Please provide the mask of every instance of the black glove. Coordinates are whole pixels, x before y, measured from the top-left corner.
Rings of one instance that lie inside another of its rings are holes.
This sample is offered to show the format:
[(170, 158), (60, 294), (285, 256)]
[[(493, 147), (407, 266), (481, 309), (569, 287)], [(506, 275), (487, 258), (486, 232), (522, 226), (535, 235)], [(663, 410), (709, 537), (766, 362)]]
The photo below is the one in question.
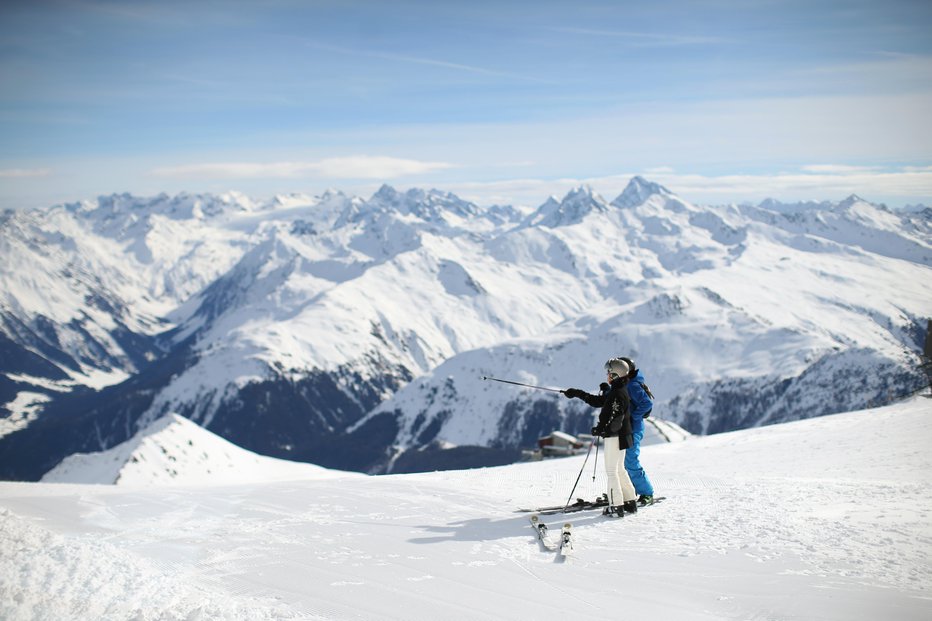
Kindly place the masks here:
[(602, 382), (600, 385), (600, 390), (602, 394), (606, 393), (610, 389), (610, 385), (608, 383)]
[(562, 392), (568, 399), (581, 399), (585, 392), (577, 388), (568, 388)]
[(601, 437), (603, 434), (603, 430), (600, 426), (596, 426), (591, 429), (591, 435), (594, 436)]
[(579, 389), (574, 388), (570, 388), (563, 391), (563, 392), (566, 397), (571, 399), (576, 398), (583, 398), (581, 397), (587, 393)]

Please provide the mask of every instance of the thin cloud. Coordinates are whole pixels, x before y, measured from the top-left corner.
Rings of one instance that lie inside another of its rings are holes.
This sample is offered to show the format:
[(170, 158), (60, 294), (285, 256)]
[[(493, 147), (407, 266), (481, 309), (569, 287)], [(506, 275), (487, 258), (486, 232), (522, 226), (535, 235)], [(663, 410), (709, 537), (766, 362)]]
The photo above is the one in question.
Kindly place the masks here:
[(316, 168), (323, 176), (335, 178), (390, 178), (427, 173), (437, 170), (453, 168), (454, 165), (444, 162), (430, 162), (390, 157), (368, 156), (353, 156), (355, 157), (329, 158), (316, 163)]
[(29, 169), (16, 168), (12, 169), (0, 169), (0, 178), (8, 179), (46, 177), (51, 175), (51, 169), (44, 168), (38, 169)]
[(524, 75), (476, 66), (429, 58), (404, 55), (381, 51), (342, 47), (303, 39), (305, 45), (319, 49), (347, 55), (360, 56), (405, 63), (432, 66), (475, 74), (546, 84), (552, 84), (554, 81)]
[(454, 165), (443, 162), (432, 162), (381, 156), (353, 156), (349, 157), (329, 158), (312, 162), (291, 161), (266, 163), (246, 162), (229, 162), (207, 163), (155, 168), (151, 174), (162, 177), (254, 178), (290, 178), (312, 176), (335, 179), (387, 179), (427, 173), (437, 170), (453, 168)]
[(856, 174), (882, 170), (878, 167), (841, 165), (833, 164), (821, 164), (817, 165), (811, 165), (803, 166), (802, 171), (810, 173), (824, 173), (841, 175)]
[(727, 40), (716, 37), (707, 37), (631, 31), (619, 31), (572, 27), (553, 27), (549, 30), (557, 32), (589, 36), (627, 39), (629, 43), (642, 46), (665, 46), (698, 45), (716, 44), (725, 42)]

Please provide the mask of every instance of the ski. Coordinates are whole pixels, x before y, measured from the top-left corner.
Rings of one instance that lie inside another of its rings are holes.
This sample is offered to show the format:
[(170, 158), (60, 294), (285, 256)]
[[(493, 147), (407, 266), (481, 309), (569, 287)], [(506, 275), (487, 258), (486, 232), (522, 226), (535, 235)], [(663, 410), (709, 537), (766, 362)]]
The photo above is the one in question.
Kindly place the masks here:
[(645, 504), (638, 503), (638, 508), (641, 509), (656, 504), (658, 504), (667, 498), (664, 496), (658, 496), (653, 498), (651, 503)]
[(560, 505), (532, 508), (521, 508), (517, 509), (517, 512), (532, 512), (537, 513), (546, 512), (561, 511), (565, 508), (570, 508), (590, 505), (603, 501), (587, 501), (578, 497), (574, 503), (567, 505)]
[(607, 506), (607, 502), (603, 498), (596, 501), (587, 501), (582, 499), (578, 499), (572, 504), (561, 506), (557, 506), (541, 507), (533, 509), (518, 509), (518, 512), (533, 512), (540, 515), (551, 515), (561, 513), (569, 513), (594, 509)]
[[(564, 513), (570, 513), (600, 509), (605, 509), (609, 507), (609, 502), (603, 497), (595, 501), (586, 501), (582, 499), (578, 499), (575, 503), (565, 506), (555, 506), (543, 507), (532, 509), (518, 509), (518, 512), (533, 512), (538, 515), (552, 515)], [(654, 504), (658, 504), (666, 498), (665, 496), (658, 496), (653, 499), (652, 503), (646, 505), (638, 504), (638, 508), (642, 509)]]
[(601, 503), (587, 503), (583, 505), (571, 505), (564, 509), (562, 507), (554, 510), (540, 511), (539, 515), (552, 515), (573, 513), (594, 510), (603, 508), (608, 505)]
[(561, 539), (558, 554), (564, 556), (570, 553), (573, 549), (573, 545), (571, 535), (572, 525), (568, 522), (562, 526)]
[(540, 545), (547, 551), (553, 551), (557, 550), (557, 545), (552, 540), (549, 535), (548, 527), (540, 520), (538, 514), (530, 516), (530, 522), (536, 533)]

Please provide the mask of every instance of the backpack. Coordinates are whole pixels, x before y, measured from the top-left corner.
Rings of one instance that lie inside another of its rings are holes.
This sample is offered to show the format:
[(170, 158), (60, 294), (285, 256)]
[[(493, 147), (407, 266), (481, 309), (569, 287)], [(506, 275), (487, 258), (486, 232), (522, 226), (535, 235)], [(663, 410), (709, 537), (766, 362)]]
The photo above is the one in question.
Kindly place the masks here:
[(640, 382), (639, 383), (640, 385), (645, 392), (652, 401), (656, 398), (654, 396), (652, 393), (646, 383)]
[[(652, 402), (655, 398), (646, 383), (639, 382), (640, 385)], [(652, 410), (648, 410), (643, 416), (644, 420), (645, 419), (649, 418), (650, 414), (651, 414)]]

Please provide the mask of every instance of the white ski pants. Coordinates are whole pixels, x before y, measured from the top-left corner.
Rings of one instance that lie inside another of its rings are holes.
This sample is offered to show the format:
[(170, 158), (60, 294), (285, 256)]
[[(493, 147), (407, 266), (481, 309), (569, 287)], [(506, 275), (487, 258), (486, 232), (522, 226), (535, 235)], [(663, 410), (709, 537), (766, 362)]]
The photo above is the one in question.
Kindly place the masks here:
[(604, 438), (604, 460), (607, 482), (607, 492), (610, 505), (620, 505), (624, 502), (638, 499), (634, 487), (624, 466), (625, 450), (620, 449), (619, 437)]

